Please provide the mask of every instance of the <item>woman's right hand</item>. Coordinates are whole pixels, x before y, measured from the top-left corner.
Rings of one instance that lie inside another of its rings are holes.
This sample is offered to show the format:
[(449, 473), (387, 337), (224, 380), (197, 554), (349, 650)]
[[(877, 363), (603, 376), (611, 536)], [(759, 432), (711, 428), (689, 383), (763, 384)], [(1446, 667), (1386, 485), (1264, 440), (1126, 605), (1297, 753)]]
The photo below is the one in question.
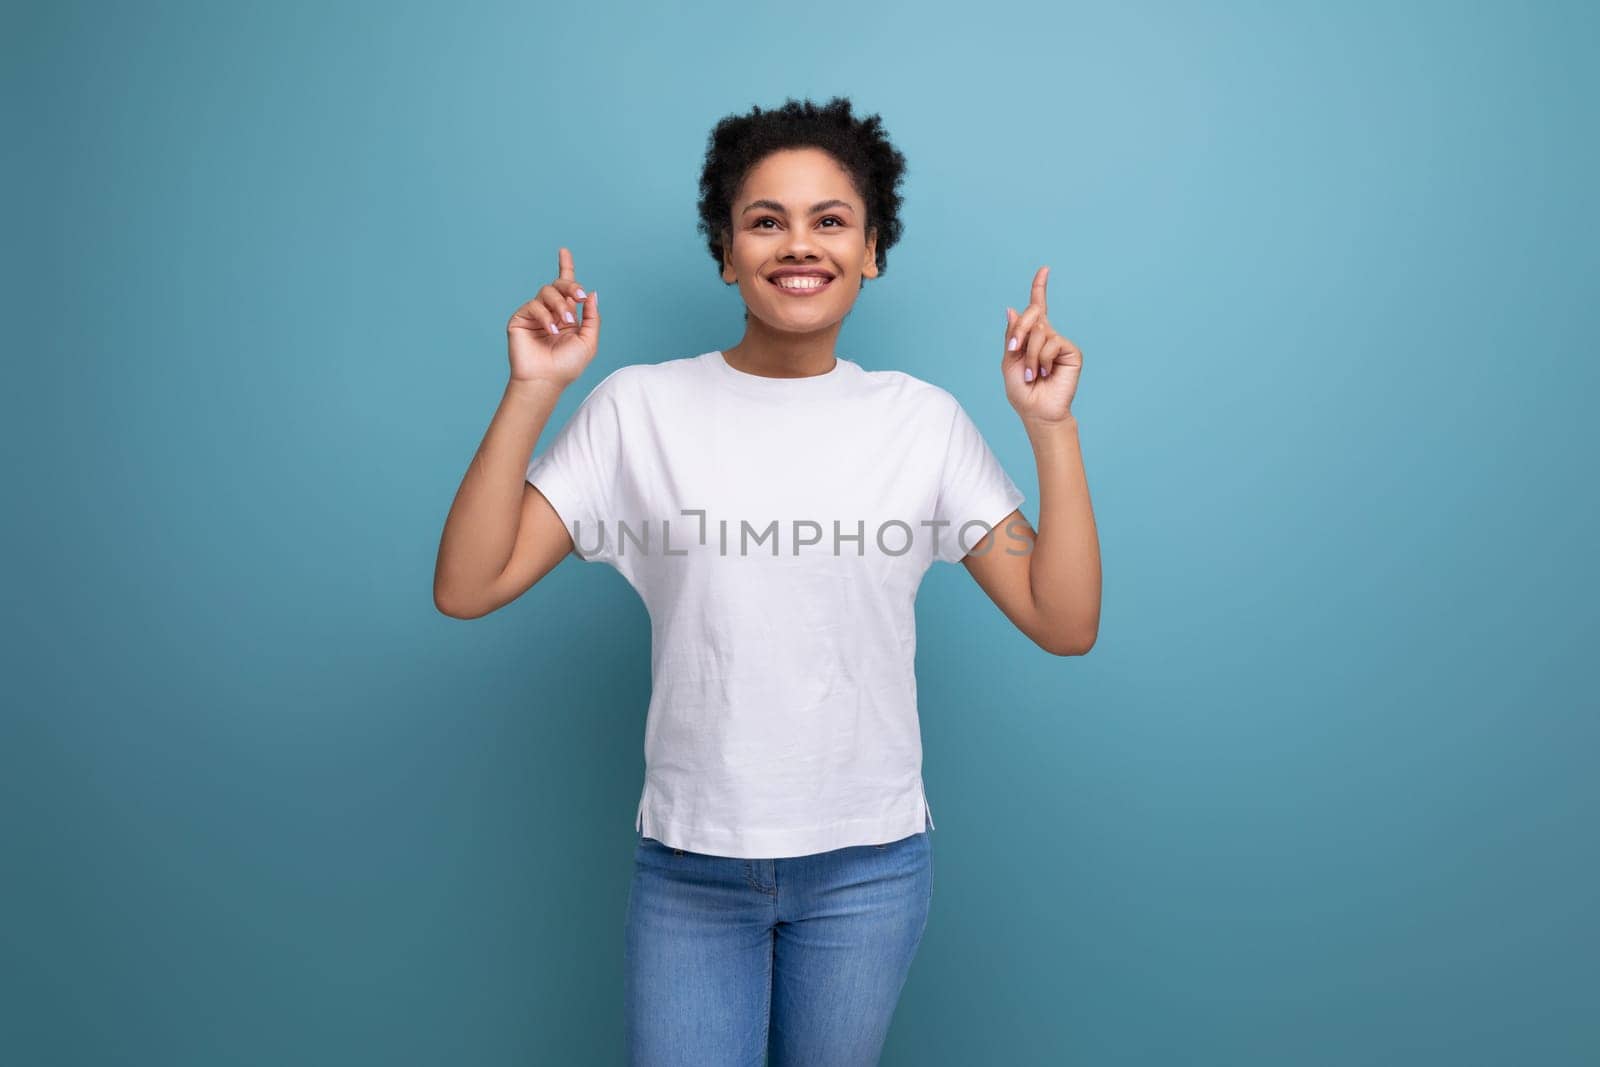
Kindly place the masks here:
[[(577, 380), (597, 352), (600, 322), (595, 293), (587, 293), (575, 280), (570, 250), (562, 246), (559, 250), (557, 278), (540, 289), (537, 295), (513, 314), (507, 327), (511, 379), (515, 381), (546, 381), (562, 388)], [(578, 311), (580, 302), (585, 303), (580, 325)]]

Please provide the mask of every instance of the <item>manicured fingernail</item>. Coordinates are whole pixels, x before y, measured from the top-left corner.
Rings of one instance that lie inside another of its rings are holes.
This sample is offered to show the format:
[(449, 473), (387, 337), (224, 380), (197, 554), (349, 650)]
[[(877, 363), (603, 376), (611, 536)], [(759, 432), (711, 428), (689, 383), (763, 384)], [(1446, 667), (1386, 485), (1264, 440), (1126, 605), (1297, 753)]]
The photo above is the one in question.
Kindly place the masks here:
[(574, 323), (575, 319), (572, 313), (569, 311), (564, 313), (564, 318), (566, 322), (570, 323)]
[(554, 322), (548, 324), (549, 331), (553, 334), (559, 334), (559, 329)]
[(1014, 335), (1010, 340), (1007, 347), (1009, 351), (1016, 351), (1018, 347), (1018, 340)]
[(1048, 376), (1049, 372), (1049, 365), (1047, 364), (1041, 366), (1040, 371), (1040, 376), (1044, 377)]
[(1035, 374), (1031, 368), (1025, 368), (1024, 373), (1024, 378), (1025, 382), (1032, 382)]
[(587, 295), (581, 287), (576, 289), (576, 294), (578, 298), (585, 298)]

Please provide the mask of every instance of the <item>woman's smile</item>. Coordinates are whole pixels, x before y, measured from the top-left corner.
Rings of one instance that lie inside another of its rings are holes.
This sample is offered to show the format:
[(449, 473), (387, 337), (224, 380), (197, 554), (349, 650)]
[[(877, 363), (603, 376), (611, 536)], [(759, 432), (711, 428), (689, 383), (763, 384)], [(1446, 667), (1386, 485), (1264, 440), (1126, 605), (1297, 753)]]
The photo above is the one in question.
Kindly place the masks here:
[(792, 275), (774, 279), (768, 278), (769, 282), (788, 295), (797, 296), (811, 296), (821, 292), (831, 284), (832, 279), (807, 275)]

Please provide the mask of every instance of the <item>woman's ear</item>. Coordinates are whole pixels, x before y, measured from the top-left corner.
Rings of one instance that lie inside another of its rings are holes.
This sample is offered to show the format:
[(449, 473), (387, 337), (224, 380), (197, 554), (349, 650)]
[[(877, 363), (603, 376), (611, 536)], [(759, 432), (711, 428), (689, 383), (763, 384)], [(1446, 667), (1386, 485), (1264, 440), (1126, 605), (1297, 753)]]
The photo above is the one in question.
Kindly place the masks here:
[(874, 226), (868, 232), (866, 243), (865, 258), (862, 273), (864, 278), (876, 278), (878, 274), (876, 251), (877, 230)]
[(731, 262), (731, 235), (728, 230), (723, 230), (719, 238), (723, 264), (721, 275), (726, 284), (733, 284), (738, 281)]

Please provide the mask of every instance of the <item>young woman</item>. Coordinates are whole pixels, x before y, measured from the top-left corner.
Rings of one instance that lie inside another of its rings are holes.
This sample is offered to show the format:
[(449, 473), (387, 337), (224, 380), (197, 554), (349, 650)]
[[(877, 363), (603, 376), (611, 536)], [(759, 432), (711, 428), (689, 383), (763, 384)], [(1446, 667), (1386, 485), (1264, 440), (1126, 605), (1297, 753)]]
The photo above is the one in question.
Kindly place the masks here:
[(875, 117), (857, 118), (844, 97), (724, 118), (712, 131), (701, 180), (700, 225), (724, 283), (738, 286), (747, 314), (739, 342), (698, 356), (620, 367), (596, 384), (544, 452), (528, 458), (563, 390), (578, 380), (596, 353), (602, 324), (597, 294), (582, 287), (569, 249), (559, 249), (559, 274), (509, 320), (510, 383), (446, 520), (434, 584), (438, 609), (457, 618), (479, 617), (520, 596), (569, 553), (616, 567), (644, 599), (652, 622), (652, 687), (626, 929), (626, 1036), (634, 1064), (759, 1063), (838, 1066), (875, 1063), (927, 920), (932, 888), (931, 811), (922, 788), (913, 607), (917, 586), (933, 561), (960, 562), (1021, 632), (1053, 655), (1083, 655), (1096, 640), (1100, 601), (1098, 543), (1071, 405), (1083, 358), (1046, 318), (1046, 267), (1037, 272), (1025, 310), (1006, 309), (1000, 380), (1033, 445), (1041, 494), (1039, 531), (1016, 510), (1023, 497), (952, 394), (901, 371), (871, 371), (835, 353), (841, 325), (867, 280), (879, 278), (901, 229), (899, 185), (906, 165)]

